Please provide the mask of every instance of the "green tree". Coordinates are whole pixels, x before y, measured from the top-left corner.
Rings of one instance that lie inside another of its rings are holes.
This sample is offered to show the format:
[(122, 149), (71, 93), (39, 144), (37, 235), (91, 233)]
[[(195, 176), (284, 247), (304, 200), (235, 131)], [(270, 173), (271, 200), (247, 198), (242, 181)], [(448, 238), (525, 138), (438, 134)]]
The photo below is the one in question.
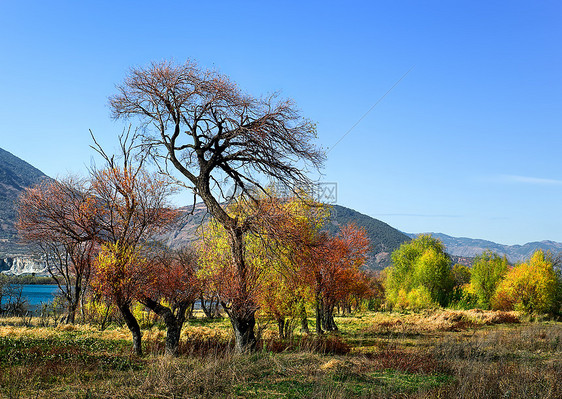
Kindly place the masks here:
[(509, 265), (505, 255), (503, 258), (491, 251), (486, 251), (476, 258), (472, 268), (470, 280), (471, 287), (473, 291), (478, 297), (479, 305), (485, 308), (489, 308), (491, 299), (495, 292), (498, 285), (506, 275), (509, 269)]
[(449, 300), (449, 296), (453, 283), (451, 275), (451, 259), (445, 252), (442, 242), (428, 235), (421, 235), (417, 238), (404, 244), (391, 255), (392, 266), (387, 269), (385, 285), (387, 301), (393, 305), (415, 308), (438, 305), (446, 306)]

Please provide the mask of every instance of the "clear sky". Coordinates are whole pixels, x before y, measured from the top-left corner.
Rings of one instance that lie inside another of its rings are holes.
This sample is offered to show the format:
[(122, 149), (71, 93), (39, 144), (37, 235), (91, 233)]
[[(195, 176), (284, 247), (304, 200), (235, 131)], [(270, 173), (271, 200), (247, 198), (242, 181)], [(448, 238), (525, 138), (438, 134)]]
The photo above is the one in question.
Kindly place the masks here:
[[(92, 130), (105, 146), (112, 147), (124, 125), (110, 120), (107, 100), (130, 67), (171, 58), (179, 63), (190, 58), (230, 76), (240, 87), (257, 96), (277, 91), (295, 100), (304, 115), (318, 123), (319, 144), (330, 149), (322, 180), (337, 183), (338, 203), (377, 218), (405, 232), (439, 232), (512, 244), (549, 239), (562, 242), (562, 3), (558, 1), (340, 1), (250, 1), (44, 1), (0, 1), (0, 147), (29, 162), (52, 177), (84, 173), (93, 156), (88, 129)], [(364, 118), (360, 118), (413, 67), (410, 71)], [(359, 121), (355, 127), (334, 146)]]

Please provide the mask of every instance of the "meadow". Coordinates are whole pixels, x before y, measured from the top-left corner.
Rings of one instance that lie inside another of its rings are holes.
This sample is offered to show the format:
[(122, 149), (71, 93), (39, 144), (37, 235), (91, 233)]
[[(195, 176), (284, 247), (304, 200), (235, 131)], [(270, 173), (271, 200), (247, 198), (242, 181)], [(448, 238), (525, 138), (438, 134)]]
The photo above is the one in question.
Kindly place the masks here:
[(25, 320), (25, 326), (19, 318), (0, 318), (0, 397), (9, 398), (290, 398), (562, 398), (562, 322), (534, 319), (514, 312), (433, 310), (417, 313), (368, 312), (335, 317), (341, 332), (322, 336), (294, 334), (290, 339), (278, 340), (274, 323), (257, 326), (261, 338), (258, 351), (248, 354), (235, 354), (229, 319), (207, 320), (198, 315), (183, 328), (179, 358), (164, 355), (164, 331), (158, 324), (143, 330), (145, 356), (140, 358), (131, 354), (131, 338), (127, 327), (112, 326), (102, 331), (90, 325), (50, 325), (39, 319)]

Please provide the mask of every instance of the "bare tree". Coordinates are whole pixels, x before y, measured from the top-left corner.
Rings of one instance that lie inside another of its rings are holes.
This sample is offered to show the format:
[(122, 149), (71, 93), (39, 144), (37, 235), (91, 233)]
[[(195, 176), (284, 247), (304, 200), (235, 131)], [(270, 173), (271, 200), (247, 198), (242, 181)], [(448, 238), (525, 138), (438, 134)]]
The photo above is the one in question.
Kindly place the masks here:
[(200, 68), (194, 62), (188, 61), (181, 66), (170, 62), (155, 63), (146, 68), (133, 68), (122, 85), (118, 86), (118, 93), (109, 99), (114, 119), (139, 117), (147, 149), (163, 170), (171, 176), (170, 165), (184, 177), (180, 181), (202, 199), (211, 215), (228, 231), (230, 241), (232, 261), (236, 267), (240, 294), (237, 300), (222, 304), (230, 318), (236, 337), (236, 349), (240, 352), (254, 349), (256, 341), (254, 333), (256, 305), (246, 288), (247, 268), (244, 256), (244, 234), (252, 228), (252, 223), (259, 215), (241, 221), (229, 215), (220, 203), (229, 199), (225, 191), (232, 186), (231, 192), (252, 196), (252, 187), (263, 188), (264, 179), (272, 180), (290, 187), (308, 185), (307, 175), (309, 167), (319, 168), (324, 160), (324, 153), (312, 144), (316, 132), (314, 124), (302, 117), (291, 100), (280, 100), (276, 94), (265, 98), (256, 98), (242, 92), (226, 77), (216, 72)]

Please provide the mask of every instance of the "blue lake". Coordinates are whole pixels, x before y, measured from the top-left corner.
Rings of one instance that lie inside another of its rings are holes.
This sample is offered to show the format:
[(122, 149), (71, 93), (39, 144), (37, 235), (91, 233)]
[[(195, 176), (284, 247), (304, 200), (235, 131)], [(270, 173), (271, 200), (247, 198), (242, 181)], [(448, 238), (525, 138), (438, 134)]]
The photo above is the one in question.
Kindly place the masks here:
[(42, 303), (48, 303), (52, 301), (59, 290), (57, 285), (23, 285), (22, 295), (22, 299), (26, 299), (28, 303), (33, 309)]

